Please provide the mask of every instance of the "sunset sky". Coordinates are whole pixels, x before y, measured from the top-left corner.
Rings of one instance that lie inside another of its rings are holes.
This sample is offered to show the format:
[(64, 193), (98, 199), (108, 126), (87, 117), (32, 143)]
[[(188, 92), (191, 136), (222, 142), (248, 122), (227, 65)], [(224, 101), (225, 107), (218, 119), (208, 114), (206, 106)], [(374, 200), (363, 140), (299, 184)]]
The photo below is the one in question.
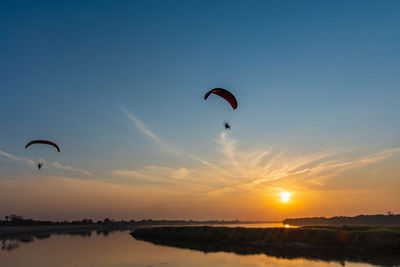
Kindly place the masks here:
[[(1, 1), (0, 9), (0, 218), (12, 213), (36, 219), (102, 219), (106, 217), (117, 219), (205, 219), (280, 220), (291, 217), (353, 215), (400, 212), (400, 1), (159, 1)], [(214, 87), (228, 88), (238, 99), (238, 109), (233, 111), (226, 102), (214, 95), (204, 102), (203, 95)], [(49, 139), (61, 146), (60, 154), (53, 148), (39, 145), (24, 149), (25, 144), (33, 139)], [(232, 131), (225, 131), (222, 124), (226, 119), (231, 123)], [(34, 166), (39, 161), (45, 161), (41, 171)], [(288, 192), (286, 202), (282, 197), (282, 192)]]

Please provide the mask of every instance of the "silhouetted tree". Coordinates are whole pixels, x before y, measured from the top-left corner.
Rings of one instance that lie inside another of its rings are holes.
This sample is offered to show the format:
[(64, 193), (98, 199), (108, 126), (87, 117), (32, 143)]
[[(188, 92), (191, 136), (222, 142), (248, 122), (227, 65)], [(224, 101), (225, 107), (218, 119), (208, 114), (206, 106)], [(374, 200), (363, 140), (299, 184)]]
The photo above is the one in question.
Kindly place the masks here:
[(13, 220), (23, 220), (23, 216), (16, 215), (12, 214), (14, 215), (10, 215), (12, 221)]

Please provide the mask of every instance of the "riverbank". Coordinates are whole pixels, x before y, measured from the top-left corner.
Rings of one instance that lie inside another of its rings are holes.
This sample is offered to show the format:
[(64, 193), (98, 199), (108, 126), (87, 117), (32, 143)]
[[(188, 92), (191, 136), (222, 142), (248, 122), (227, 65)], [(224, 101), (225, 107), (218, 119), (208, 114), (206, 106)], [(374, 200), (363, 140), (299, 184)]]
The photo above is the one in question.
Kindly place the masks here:
[(385, 215), (381, 214), (373, 215), (360, 215), (351, 217), (341, 216), (332, 217), (328, 218), (322, 217), (295, 218), (284, 219), (283, 223), (295, 226), (301, 226), (324, 225), (340, 226), (345, 225), (355, 225), (388, 226), (400, 226), (400, 214), (396, 215), (388, 212), (389, 214)]
[(45, 234), (50, 233), (63, 232), (86, 231), (100, 230), (105, 227), (94, 225), (50, 225), (48, 226), (12, 226), (0, 227), (0, 240), (6, 238), (22, 235)]
[[(80, 233), (94, 231), (99, 231), (104, 232), (132, 230), (138, 227), (159, 227), (172, 226), (176, 227), (197, 226), (202, 226), (206, 225), (211, 226), (240, 227), (253, 224), (255, 222), (227, 221), (183, 221), (169, 220), (171, 221), (164, 220), (160, 221), (146, 220), (136, 222), (110, 221), (112, 220), (101, 223), (81, 223), (83, 222), (75, 223), (63, 224), (56, 222), (48, 222), (48, 224), (40, 225), (28, 225), (6, 226), (0, 226), (0, 240), (12, 237), (17, 237), (31, 235), (35, 235), (59, 233)], [(257, 222), (258, 227), (263, 227), (261, 223)], [(280, 225), (277, 222), (276, 225)]]
[(153, 242), (186, 241), (197, 243), (213, 243), (226, 244), (245, 247), (288, 246), (295, 247), (343, 248), (360, 249), (391, 249), (400, 250), (400, 227), (348, 226), (339, 227), (327, 226), (304, 227), (298, 228), (240, 228), (198, 226), (194, 227), (165, 227), (137, 228), (131, 234), (134, 238)]

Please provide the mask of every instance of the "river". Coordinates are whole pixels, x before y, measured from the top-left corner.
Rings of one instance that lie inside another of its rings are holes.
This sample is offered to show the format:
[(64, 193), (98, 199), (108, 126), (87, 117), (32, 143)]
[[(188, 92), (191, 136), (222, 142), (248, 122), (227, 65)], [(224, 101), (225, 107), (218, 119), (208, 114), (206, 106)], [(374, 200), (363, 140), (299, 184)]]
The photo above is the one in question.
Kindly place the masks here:
[[(233, 267), (238, 266), (279, 266), (327, 266), (331, 267), (338, 266), (373, 266), (367, 258), (358, 260), (344, 258), (343, 260), (330, 256), (317, 255), (311, 256), (302, 252), (286, 253), (281, 254), (275, 250), (271, 253), (256, 252), (249, 250), (239, 252), (225, 251), (207, 252), (195, 249), (180, 248), (170, 246), (158, 245), (148, 242), (136, 240), (127, 231), (101, 232), (92, 231), (92, 232), (62, 234), (42, 235), (13, 239), (2, 240), (0, 255), (0, 266), (9, 267), (29, 266), (38, 267), (68, 266), (81, 267), (94, 266), (121, 267), (136, 266), (151, 267), (160, 266), (164, 267), (169, 266), (203, 266), (212, 267), (229, 266)], [(284, 225), (268, 225), (264, 224), (263, 227), (275, 227)], [(260, 227), (260, 225), (242, 225), (246, 227)], [(319, 254), (315, 250), (312, 254)]]

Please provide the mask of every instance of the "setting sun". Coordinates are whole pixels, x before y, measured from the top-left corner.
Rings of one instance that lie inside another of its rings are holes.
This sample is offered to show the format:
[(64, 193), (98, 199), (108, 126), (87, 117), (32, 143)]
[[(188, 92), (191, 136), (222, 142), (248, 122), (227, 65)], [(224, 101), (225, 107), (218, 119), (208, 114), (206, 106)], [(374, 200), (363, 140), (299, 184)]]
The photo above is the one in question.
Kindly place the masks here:
[(288, 202), (290, 199), (291, 194), (288, 192), (282, 192), (280, 193), (281, 199), (281, 201), (284, 202)]

